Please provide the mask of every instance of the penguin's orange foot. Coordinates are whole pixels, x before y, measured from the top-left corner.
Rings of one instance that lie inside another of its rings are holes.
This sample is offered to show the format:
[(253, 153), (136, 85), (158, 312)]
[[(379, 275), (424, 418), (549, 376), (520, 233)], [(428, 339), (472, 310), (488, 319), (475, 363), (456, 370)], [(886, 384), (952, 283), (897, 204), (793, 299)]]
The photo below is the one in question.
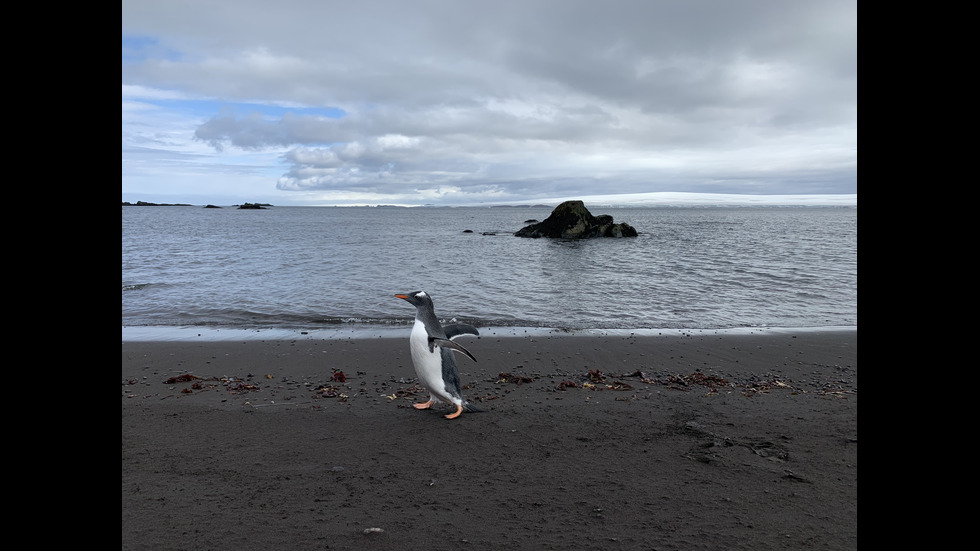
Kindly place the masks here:
[(444, 416), (448, 419), (454, 419), (460, 416), (463, 410), (462, 406), (460, 405), (461, 406), (457, 406), (457, 411), (454, 413), (446, 415)]
[(431, 407), (434, 403), (434, 401), (430, 400), (430, 401), (423, 403), (417, 403), (413, 404), (414, 408), (419, 409), (427, 409)]

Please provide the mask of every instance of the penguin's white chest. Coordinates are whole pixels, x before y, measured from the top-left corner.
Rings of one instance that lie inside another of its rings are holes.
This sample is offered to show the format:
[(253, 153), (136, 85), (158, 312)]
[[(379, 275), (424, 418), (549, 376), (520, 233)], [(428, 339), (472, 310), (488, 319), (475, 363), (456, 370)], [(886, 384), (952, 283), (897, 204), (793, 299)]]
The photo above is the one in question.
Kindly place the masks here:
[(412, 359), (417, 376), (422, 384), (435, 396), (440, 397), (446, 396), (445, 385), (442, 375), (442, 366), (441, 349), (435, 345), (430, 352), (428, 337), (424, 324), (416, 319), (410, 338), (410, 346)]

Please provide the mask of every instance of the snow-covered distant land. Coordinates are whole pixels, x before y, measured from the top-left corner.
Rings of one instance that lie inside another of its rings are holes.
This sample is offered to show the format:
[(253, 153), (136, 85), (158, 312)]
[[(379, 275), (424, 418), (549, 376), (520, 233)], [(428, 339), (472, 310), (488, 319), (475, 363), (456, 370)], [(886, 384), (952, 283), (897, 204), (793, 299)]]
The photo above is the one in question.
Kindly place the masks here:
[(680, 192), (651, 192), (652, 193), (617, 194), (582, 196), (534, 200), (535, 204), (546, 205), (556, 205), (567, 200), (582, 200), (589, 206), (624, 207), (667, 206), (830, 206), (857, 207), (857, 194), (804, 194), (782, 195), (758, 195)]

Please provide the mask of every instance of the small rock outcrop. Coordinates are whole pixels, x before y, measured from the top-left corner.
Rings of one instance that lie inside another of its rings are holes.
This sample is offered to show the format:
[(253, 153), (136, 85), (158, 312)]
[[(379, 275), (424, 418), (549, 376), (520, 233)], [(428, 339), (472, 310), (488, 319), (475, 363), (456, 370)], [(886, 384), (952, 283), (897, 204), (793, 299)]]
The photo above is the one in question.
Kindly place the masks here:
[(526, 226), (513, 234), (518, 237), (528, 237), (535, 238), (544, 237), (570, 239), (578, 239), (598, 237), (635, 237), (638, 233), (633, 227), (626, 223), (614, 223), (612, 216), (608, 215), (593, 216), (585, 206), (583, 201), (575, 200), (564, 202), (556, 207), (548, 218), (539, 223)]

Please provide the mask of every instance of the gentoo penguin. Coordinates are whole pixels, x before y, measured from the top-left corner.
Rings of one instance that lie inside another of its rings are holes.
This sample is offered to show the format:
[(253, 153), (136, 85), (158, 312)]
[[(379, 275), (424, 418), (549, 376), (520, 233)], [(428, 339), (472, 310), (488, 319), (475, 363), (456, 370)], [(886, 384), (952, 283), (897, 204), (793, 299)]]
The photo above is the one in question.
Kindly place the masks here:
[(478, 412), (482, 410), (468, 403), (462, 395), (458, 370), (452, 350), (459, 351), (475, 361), (473, 355), (462, 346), (450, 339), (462, 334), (480, 335), (475, 327), (465, 324), (450, 324), (443, 326), (435, 315), (431, 297), (422, 290), (409, 293), (393, 295), (409, 302), (416, 307), (416, 316), (410, 339), (411, 354), (416, 373), (422, 385), (429, 390), (430, 396), (427, 402), (413, 404), (416, 409), (427, 409), (435, 403), (442, 401), (456, 406), (456, 412), (444, 416), (449, 419), (457, 418), (463, 411)]

